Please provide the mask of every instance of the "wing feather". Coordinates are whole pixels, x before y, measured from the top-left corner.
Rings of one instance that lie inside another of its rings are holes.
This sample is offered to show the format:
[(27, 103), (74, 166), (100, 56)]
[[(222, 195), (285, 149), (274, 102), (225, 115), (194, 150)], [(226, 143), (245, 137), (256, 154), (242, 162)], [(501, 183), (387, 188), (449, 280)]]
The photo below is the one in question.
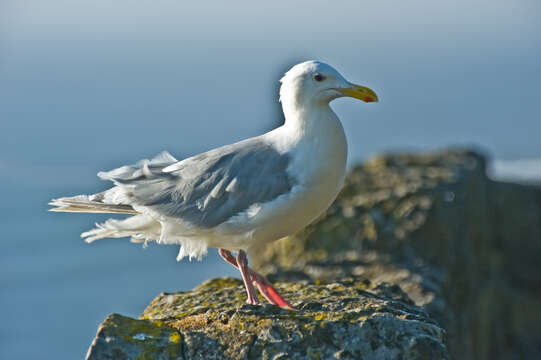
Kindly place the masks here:
[(294, 184), (294, 180), (288, 173), (289, 155), (281, 154), (260, 138), (253, 138), (231, 145), (226, 146), (177, 162), (167, 158), (162, 161), (144, 161), (132, 166), (127, 166), (108, 172), (99, 174), (101, 178), (112, 180), (124, 193), (124, 197), (129, 205), (149, 208), (161, 216), (177, 218), (201, 228), (211, 228), (247, 209), (254, 204), (268, 202), (289, 191)]

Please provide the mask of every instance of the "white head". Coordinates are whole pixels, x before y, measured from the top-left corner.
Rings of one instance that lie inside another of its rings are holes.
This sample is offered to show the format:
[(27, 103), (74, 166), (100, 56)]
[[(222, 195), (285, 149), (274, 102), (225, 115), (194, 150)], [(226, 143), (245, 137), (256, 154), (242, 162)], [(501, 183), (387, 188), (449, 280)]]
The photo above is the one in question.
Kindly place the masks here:
[(284, 108), (292, 106), (296, 108), (310, 106), (327, 106), (329, 102), (337, 98), (345, 96), (353, 97), (366, 102), (371, 102), (378, 101), (377, 95), (371, 89), (348, 82), (341, 74), (328, 64), (317, 61), (306, 61), (292, 67), (281, 79), (280, 100)]

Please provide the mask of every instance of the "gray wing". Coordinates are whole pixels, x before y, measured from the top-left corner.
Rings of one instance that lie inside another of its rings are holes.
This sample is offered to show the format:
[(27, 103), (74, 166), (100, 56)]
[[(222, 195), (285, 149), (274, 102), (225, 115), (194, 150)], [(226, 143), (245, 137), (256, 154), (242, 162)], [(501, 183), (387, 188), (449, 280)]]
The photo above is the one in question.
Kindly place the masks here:
[(286, 170), (289, 163), (289, 156), (277, 152), (274, 148), (257, 138), (253, 138), (235, 144), (222, 147), (179, 162), (174, 161), (150, 162), (140, 163), (135, 166), (120, 168), (107, 173), (99, 173), (100, 177), (112, 180), (123, 190), (129, 204), (149, 207), (160, 214), (171, 217), (176, 217), (200, 227), (211, 228), (247, 209), (253, 204), (268, 202), (289, 191), (294, 183), (294, 179), (289, 176)]

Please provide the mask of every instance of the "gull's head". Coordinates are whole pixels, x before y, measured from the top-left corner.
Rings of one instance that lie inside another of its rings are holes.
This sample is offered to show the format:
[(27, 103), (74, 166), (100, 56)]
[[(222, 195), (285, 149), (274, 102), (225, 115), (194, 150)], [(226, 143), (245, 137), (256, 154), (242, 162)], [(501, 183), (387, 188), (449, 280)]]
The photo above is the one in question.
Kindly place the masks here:
[(317, 61), (306, 61), (292, 67), (281, 79), (280, 100), (284, 105), (289, 104), (296, 106), (316, 105), (328, 105), (329, 102), (337, 98), (346, 96), (355, 98), (367, 102), (374, 102), (379, 100), (374, 91), (366, 87), (348, 82), (339, 72), (329, 65), (325, 63)]

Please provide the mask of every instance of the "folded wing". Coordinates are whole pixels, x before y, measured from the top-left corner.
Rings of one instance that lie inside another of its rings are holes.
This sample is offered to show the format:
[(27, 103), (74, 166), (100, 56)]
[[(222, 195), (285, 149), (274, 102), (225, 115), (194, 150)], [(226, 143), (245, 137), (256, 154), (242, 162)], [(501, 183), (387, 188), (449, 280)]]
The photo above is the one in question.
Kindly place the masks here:
[(247, 209), (254, 204), (268, 202), (289, 191), (294, 183), (294, 179), (288, 174), (289, 157), (278, 152), (271, 146), (259, 138), (254, 138), (223, 147), (177, 162), (172, 156), (165, 154), (150, 161), (144, 161), (132, 166), (126, 166), (107, 172), (99, 173), (100, 178), (114, 181), (117, 186), (105, 193), (104, 198), (118, 204), (131, 206), (136, 210), (149, 210), (151, 214), (168, 218), (177, 218), (200, 228), (212, 228)]

